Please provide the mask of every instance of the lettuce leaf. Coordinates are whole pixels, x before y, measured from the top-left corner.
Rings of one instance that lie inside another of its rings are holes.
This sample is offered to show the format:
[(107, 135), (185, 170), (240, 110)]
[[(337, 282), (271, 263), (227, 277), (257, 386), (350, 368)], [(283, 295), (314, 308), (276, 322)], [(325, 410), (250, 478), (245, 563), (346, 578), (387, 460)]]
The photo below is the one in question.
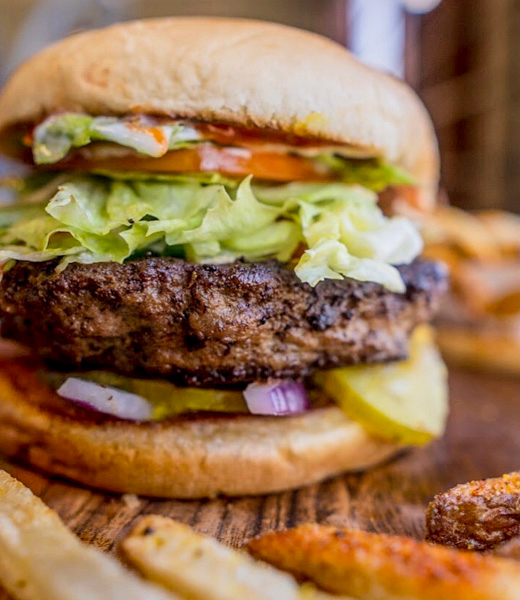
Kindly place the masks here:
[(65, 157), (72, 148), (84, 146), (94, 141), (110, 141), (133, 149), (140, 153), (150, 156), (156, 157), (164, 155), (168, 150), (186, 146), (198, 138), (197, 130), (179, 123), (163, 124), (157, 124), (144, 117), (137, 117), (129, 119), (121, 119), (114, 117), (92, 117), (88, 115), (77, 113), (65, 113), (48, 117), (34, 130), (33, 157), (36, 164), (45, 164), (54, 163)]
[(221, 184), (232, 190), (239, 186), (240, 180), (229, 178), (219, 173), (213, 172), (177, 173), (136, 172), (130, 171), (121, 172), (105, 170), (95, 170), (93, 174), (107, 177), (111, 179), (122, 180), (126, 182), (131, 181), (144, 181), (159, 182), (182, 183), (217, 184)]
[(377, 158), (369, 159), (352, 159), (328, 153), (319, 155), (316, 159), (336, 172), (343, 183), (360, 185), (366, 188), (377, 192), (381, 191), (390, 186), (407, 185), (416, 185), (416, 180), (408, 173), (403, 169), (397, 166), (389, 164)]
[(379, 283), (388, 289), (395, 292), (404, 292), (405, 288), (399, 272), (394, 267), (387, 263), (372, 259), (356, 257), (350, 254), (346, 246), (337, 240), (323, 240), (305, 252), (296, 266), (295, 271), (299, 278), (313, 286), (326, 279), (341, 279), (345, 277), (362, 281), (370, 281)]
[(309, 248), (302, 256), (295, 269), (300, 279), (314, 286), (323, 279), (348, 277), (364, 281), (376, 281), (394, 291), (405, 291), (398, 271), (390, 265), (408, 264), (421, 253), (422, 241), (414, 225), (405, 218), (395, 217), (390, 219), (385, 217), (377, 205), (377, 196), (366, 188), (341, 184), (326, 185), (293, 183), (279, 188), (263, 189), (256, 193), (268, 203), (295, 202), (299, 205), (299, 220), (304, 240)]
[(306, 248), (294, 269), (300, 279), (314, 286), (323, 279), (349, 277), (363, 281), (377, 282), (396, 292), (404, 292), (404, 285), (395, 265), (411, 262), (422, 250), (421, 237), (407, 219), (385, 217), (377, 205), (377, 195), (361, 186), (342, 184), (290, 184), (273, 187), (252, 185), (250, 176), (237, 185), (228, 186), (226, 180), (182, 176), (161, 180), (150, 178), (119, 179), (102, 176), (70, 176), (69, 181), (61, 184), (49, 200), (0, 208), (0, 263), (16, 260), (40, 261), (60, 258), (60, 270), (72, 262), (90, 263), (108, 261), (122, 262), (145, 252), (183, 257), (196, 262), (229, 262), (241, 257), (252, 260), (275, 258), (287, 263), (302, 244)]

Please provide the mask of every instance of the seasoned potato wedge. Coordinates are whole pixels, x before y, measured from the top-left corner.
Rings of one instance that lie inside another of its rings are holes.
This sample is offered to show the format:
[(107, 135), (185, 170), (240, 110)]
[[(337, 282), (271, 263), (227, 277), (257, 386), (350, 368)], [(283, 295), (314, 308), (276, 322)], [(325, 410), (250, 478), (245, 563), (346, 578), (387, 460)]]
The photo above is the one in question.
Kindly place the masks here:
[(500, 477), (460, 484), (449, 490), (437, 495), (429, 505), (426, 514), (427, 539), (432, 542), (465, 549), (484, 550), (491, 550), (513, 538), (520, 536), (520, 471), (506, 474)]
[(349, 595), (359, 599), (374, 600), (520, 600), (520, 570), (515, 562), (507, 560), (436, 546), (406, 538), (314, 525), (305, 525), (289, 531), (274, 532), (253, 540), (247, 546), (250, 553), (257, 558), (289, 572), (300, 578), (309, 579), (328, 592)]

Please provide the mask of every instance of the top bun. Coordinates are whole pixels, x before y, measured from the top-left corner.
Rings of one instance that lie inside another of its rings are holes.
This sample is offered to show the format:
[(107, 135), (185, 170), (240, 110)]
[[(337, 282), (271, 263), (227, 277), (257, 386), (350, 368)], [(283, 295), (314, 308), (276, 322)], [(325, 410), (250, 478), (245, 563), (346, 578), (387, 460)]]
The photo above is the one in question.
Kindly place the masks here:
[(77, 111), (97, 115), (124, 115), (137, 112), (274, 129), (351, 145), (363, 153), (380, 157), (407, 170), (426, 186), (436, 186), (439, 168), (437, 146), (432, 124), (424, 107), (413, 91), (403, 82), (363, 65), (340, 45), (316, 34), (273, 23), (237, 19), (189, 17), (134, 21), (74, 35), (47, 48), (20, 66), (12, 75), (0, 96), (0, 135), (7, 126), (38, 122), (50, 114), (62, 111)]

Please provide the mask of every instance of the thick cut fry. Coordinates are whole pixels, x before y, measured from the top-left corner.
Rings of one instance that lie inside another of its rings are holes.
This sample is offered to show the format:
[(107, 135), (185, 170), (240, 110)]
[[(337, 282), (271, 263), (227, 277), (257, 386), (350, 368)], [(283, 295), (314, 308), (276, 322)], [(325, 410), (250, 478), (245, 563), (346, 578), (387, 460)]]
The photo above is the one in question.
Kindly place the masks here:
[(0, 582), (17, 599), (26, 600), (173, 600), (177, 597), (141, 580), (125, 569), (113, 558), (83, 544), (66, 528), (57, 515), (20, 483), (5, 472), (0, 470)]
[(469, 318), (482, 318), (489, 316), (505, 317), (518, 314), (520, 310), (520, 277), (518, 267), (518, 253), (520, 249), (520, 216), (499, 211), (489, 211), (482, 213), (470, 213), (447, 206), (441, 206), (425, 220), (423, 232), (426, 244), (423, 255), (428, 258), (443, 261), (449, 265), (453, 295), (462, 301)]
[(433, 542), (465, 549), (488, 550), (510, 539), (520, 535), (520, 470), (495, 478), (461, 484), (435, 497), (428, 507), (426, 515), (427, 538)]
[(277, 571), (265, 565), (258, 564), (247, 555), (228, 548), (212, 539), (197, 534), (189, 527), (164, 517), (151, 515), (141, 520), (122, 544), (122, 550), (128, 561), (146, 577), (191, 600), (291, 600), (299, 598), (299, 589), (295, 581), (288, 575)]
[(363, 600), (520, 600), (520, 570), (514, 561), (492, 557), (436, 546), (406, 538), (314, 525), (305, 525), (295, 529), (283, 532), (273, 532), (250, 542), (247, 547), (253, 556), (302, 578), (308, 578), (325, 590), (333, 593), (350, 595)]
[(520, 251), (520, 216), (514, 213), (497, 210), (489, 210), (478, 213), (478, 218), (490, 233), (493, 237), (503, 253), (518, 254)]
[(458, 250), (463, 256), (472, 257), (478, 260), (498, 260), (500, 256), (500, 248), (490, 230), (479, 219), (476, 215), (451, 206), (438, 206), (436, 210), (425, 223), (424, 232), (427, 244), (434, 243), (448, 244)]

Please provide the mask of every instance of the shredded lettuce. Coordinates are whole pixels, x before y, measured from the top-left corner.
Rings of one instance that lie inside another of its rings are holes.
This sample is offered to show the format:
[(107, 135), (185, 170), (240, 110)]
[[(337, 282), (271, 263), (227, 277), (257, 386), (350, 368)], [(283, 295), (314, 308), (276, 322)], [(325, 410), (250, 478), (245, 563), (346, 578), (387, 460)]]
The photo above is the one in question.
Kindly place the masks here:
[(144, 117), (138, 117), (123, 119), (112, 117), (95, 117), (78, 113), (64, 113), (59, 115), (50, 116), (34, 130), (33, 155), (36, 164), (49, 164), (57, 162), (66, 156), (71, 148), (79, 147), (87, 145), (93, 141), (110, 141), (133, 149), (140, 153), (154, 157), (163, 156), (168, 150), (183, 147), (198, 139), (198, 135), (195, 129), (180, 123), (162, 124), (157, 124)]
[(347, 277), (380, 283), (392, 291), (404, 292), (404, 284), (395, 265), (409, 263), (420, 253), (422, 246), (420, 235), (406, 218), (386, 218), (377, 205), (377, 195), (368, 189), (343, 183), (323, 184), (297, 183), (277, 186), (253, 185), (249, 176), (239, 183), (231, 182), (217, 175), (201, 177), (185, 175), (158, 179), (140, 177), (124, 179), (117, 177), (69, 174), (67, 181), (61, 183), (48, 200), (18, 204), (0, 208), (0, 264), (13, 260), (39, 261), (61, 259), (57, 269), (62, 269), (72, 262), (88, 263), (108, 261), (121, 262), (147, 252), (162, 255), (182, 256), (194, 262), (229, 262), (241, 257), (252, 260), (275, 258), (287, 263), (299, 247), (306, 248), (295, 266), (297, 277), (313, 286), (323, 279)]

